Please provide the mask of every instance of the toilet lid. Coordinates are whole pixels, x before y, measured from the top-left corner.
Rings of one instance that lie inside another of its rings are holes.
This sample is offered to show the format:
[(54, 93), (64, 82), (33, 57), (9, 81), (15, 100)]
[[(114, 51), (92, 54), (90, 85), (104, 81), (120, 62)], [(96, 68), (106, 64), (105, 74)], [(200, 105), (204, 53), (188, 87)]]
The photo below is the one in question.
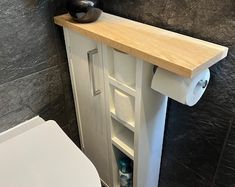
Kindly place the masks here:
[(10, 138), (5, 141), (0, 142), (0, 186), (9, 187), (101, 187), (99, 176), (93, 164), (89, 160), (64, 133), (54, 121), (48, 121), (44, 123)]

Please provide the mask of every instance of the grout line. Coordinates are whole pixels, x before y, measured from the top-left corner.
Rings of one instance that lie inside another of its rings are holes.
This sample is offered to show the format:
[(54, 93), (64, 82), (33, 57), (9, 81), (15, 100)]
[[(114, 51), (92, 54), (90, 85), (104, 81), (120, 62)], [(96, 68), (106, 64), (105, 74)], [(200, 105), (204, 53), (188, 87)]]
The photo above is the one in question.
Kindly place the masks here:
[(66, 64), (64, 63), (62, 64), (56, 64), (52, 66), (48, 67), (47, 67), (44, 69), (42, 69), (38, 71), (36, 71), (21, 77), (8, 81), (1, 84), (0, 83), (0, 87), (5, 85), (6, 84), (19, 80), (23, 79), (27, 77), (29, 77), (36, 74), (46, 71), (52, 69), (56, 67), (60, 67), (61, 65)]
[(207, 178), (206, 178), (190, 167), (183, 163), (178, 160), (179, 159), (173, 158), (169, 158), (174, 161), (178, 164), (182, 166), (191, 172), (202, 180), (206, 182), (208, 182)]
[(232, 126), (234, 122), (234, 118), (231, 118), (233, 119), (229, 122), (232, 124), (230, 124), (228, 129), (227, 132), (224, 142), (219, 158), (216, 169), (214, 175), (212, 182), (211, 187), (213, 187), (217, 184), (215, 184), (216, 177), (218, 173), (219, 167), (221, 164), (223, 157), (224, 153), (228, 140), (229, 136), (231, 132)]

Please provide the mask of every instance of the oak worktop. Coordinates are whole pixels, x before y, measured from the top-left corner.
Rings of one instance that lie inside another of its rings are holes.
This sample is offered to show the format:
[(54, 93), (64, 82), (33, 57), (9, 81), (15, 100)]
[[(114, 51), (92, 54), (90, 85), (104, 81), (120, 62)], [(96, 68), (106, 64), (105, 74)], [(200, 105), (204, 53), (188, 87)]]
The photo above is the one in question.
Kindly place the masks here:
[(216, 63), (227, 56), (228, 48), (223, 46), (197, 39), (173, 32), (148, 25), (127, 19), (105, 13), (102, 13), (101, 17), (95, 22), (87, 24), (81, 24), (74, 22), (68, 14), (61, 15), (54, 18), (56, 24), (70, 29), (90, 38), (114, 48), (132, 55), (145, 61), (182, 76), (187, 77), (192, 77), (199, 71), (209, 67)]

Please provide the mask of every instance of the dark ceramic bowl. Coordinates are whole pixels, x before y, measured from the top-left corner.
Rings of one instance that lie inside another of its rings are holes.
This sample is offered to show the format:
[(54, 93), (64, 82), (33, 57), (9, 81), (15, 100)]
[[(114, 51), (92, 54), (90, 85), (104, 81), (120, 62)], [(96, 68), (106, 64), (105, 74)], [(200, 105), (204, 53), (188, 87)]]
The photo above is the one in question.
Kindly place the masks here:
[(96, 21), (100, 16), (102, 12), (103, 11), (95, 6), (97, 6), (97, 2), (93, 0), (70, 0), (68, 3), (68, 9), (69, 13), (74, 20), (80, 23), (87, 23)]

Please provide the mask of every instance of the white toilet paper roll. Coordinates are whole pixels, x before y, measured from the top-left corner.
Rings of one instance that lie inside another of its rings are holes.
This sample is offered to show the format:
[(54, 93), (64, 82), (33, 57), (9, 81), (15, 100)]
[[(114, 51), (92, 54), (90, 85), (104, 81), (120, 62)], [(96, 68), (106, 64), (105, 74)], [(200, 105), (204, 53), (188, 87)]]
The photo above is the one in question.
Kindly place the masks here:
[(135, 84), (135, 79), (136, 65), (135, 58), (129, 55), (122, 52), (118, 51), (114, 49), (113, 51), (114, 59), (114, 75), (115, 79), (116, 79), (121, 82), (125, 84), (130, 86), (134, 86)]
[(160, 69), (162, 68), (157, 68), (157, 69), (153, 78), (151, 87), (162, 94), (167, 96), (181, 103), (186, 105), (191, 106), (195, 105), (199, 100), (203, 94), (209, 82), (210, 77), (210, 73), (209, 69), (204, 70), (192, 78), (185, 78), (177, 75), (166, 70)]
[(132, 97), (125, 94), (121, 92), (116, 89), (114, 91), (114, 100), (115, 112), (118, 118), (126, 122), (134, 124), (134, 99)]

